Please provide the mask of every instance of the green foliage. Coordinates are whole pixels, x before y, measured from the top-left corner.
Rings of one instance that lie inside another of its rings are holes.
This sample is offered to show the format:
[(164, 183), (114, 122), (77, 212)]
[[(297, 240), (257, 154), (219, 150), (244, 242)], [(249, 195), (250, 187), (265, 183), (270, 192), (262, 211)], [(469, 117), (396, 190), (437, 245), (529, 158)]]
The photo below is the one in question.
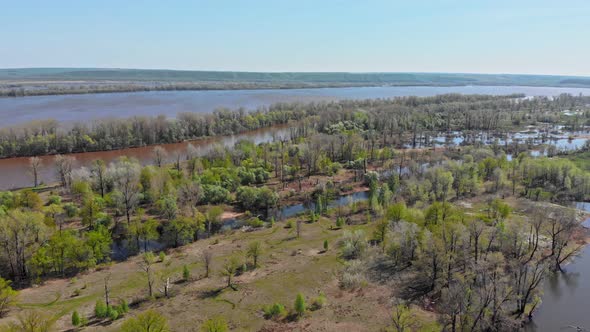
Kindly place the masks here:
[(276, 206), (279, 198), (277, 193), (276, 193), (267, 187), (256, 188), (254, 187), (239, 187), (236, 192), (236, 198), (241, 207), (247, 210), (254, 210), (252, 211), (268, 209)]
[(186, 282), (187, 281), (190, 279), (190, 271), (189, 267), (185, 264), (183, 267), (183, 278)]
[(6, 311), (16, 303), (16, 299), (19, 293), (11, 287), (11, 281), (4, 279), (0, 277), (0, 317), (2, 317)]
[(78, 213), (78, 209), (75, 204), (71, 203), (65, 203), (63, 206), (64, 210), (69, 218), (74, 218)]
[(47, 205), (51, 205), (54, 204), (58, 205), (61, 204), (62, 200), (61, 196), (57, 195), (50, 195), (47, 200)]
[(263, 307), (263, 311), (265, 319), (272, 319), (279, 320), (283, 318), (287, 315), (287, 311), (285, 308), (285, 306), (279, 303), (274, 303), (274, 304), (266, 306)]
[(108, 313), (109, 314), (107, 306), (103, 300), (97, 300), (95, 304), (94, 311), (95, 316), (100, 319), (102, 319), (108, 317)]
[(253, 266), (256, 267), (258, 266), (258, 259), (263, 252), (262, 244), (258, 241), (254, 241), (249, 244), (246, 253), (247, 257), (252, 258), (253, 262)]
[(129, 312), (129, 307), (127, 301), (124, 299), (123, 298), (119, 307), (119, 312), (124, 314)]
[(307, 306), (305, 300), (305, 299), (302, 293), (298, 293), (294, 304), (294, 310), (298, 317), (299, 317), (303, 316), (307, 308)]
[(107, 315), (110, 320), (114, 321), (118, 319), (120, 315), (119, 316), (119, 312), (116, 307), (108, 306), (107, 309)]
[(329, 244), (327, 239), (325, 239), (323, 243), (324, 252), (325, 250), (326, 252), (329, 248)]
[(205, 321), (201, 327), (201, 332), (225, 332), (229, 331), (229, 328), (226, 321), (221, 317), (214, 317), (216, 318), (211, 318)]
[(313, 299), (310, 310), (318, 310), (324, 307), (327, 303), (327, 299), (324, 293), (323, 292), (319, 292), (321, 293), (314, 299)]
[(339, 217), (336, 218), (336, 228), (340, 229), (341, 228), (344, 226), (344, 218), (339, 216)]
[(135, 317), (129, 318), (121, 325), (120, 332), (171, 332), (166, 318), (154, 310), (151, 309), (139, 314)]
[(346, 231), (345, 232), (341, 241), (342, 251), (342, 257), (349, 259), (356, 259), (361, 257), (365, 252), (367, 247), (367, 243), (365, 237), (365, 233), (361, 230), (357, 230), (352, 232)]
[(75, 311), (72, 313), (71, 320), (72, 325), (77, 327), (81, 325), (81, 319), (77, 311)]
[(230, 201), (230, 192), (226, 189), (220, 186), (214, 185), (203, 185), (204, 192), (203, 203), (210, 204), (221, 204), (226, 203)]
[(247, 225), (253, 228), (260, 228), (264, 226), (264, 222), (257, 217), (251, 217), (246, 221), (246, 225)]

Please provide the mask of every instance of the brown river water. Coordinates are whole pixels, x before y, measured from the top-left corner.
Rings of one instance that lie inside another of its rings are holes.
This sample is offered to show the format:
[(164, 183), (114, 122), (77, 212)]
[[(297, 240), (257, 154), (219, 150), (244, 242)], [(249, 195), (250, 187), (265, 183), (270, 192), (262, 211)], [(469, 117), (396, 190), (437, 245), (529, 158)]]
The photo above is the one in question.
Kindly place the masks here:
[[(249, 140), (257, 144), (287, 137), (289, 130), (286, 126), (266, 128), (230, 136), (213, 137), (178, 143), (161, 145), (168, 153), (168, 162), (176, 161), (176, 156), (180, 153), (181, 159), (185, 161), (188, 143), (192, 144), (198, 151), (199, 156), (204, 154), (216, 146), (221, 145), (230, 147), (240, 140)], [(153, 164), (153, 146), (145, 146), (147, 147), (131, 148), (109, 151), (78, 153), (69, 155), (75, 157), (74, 169), (90, 165), (94, 160), (103, 159), (107, 164), (120, 157), (125, 156), (137, 159), (142, 165)], [(0, 159), (0, 190), (20, 188), (33, 185), (33, 178), (28, 169), (29, 157), (16, 158)], [(54, 156), (41, 156), (42, 164), (39, 176), (39, 182), (50, 183), (57, 181), (56, 171), (54, 165)]]

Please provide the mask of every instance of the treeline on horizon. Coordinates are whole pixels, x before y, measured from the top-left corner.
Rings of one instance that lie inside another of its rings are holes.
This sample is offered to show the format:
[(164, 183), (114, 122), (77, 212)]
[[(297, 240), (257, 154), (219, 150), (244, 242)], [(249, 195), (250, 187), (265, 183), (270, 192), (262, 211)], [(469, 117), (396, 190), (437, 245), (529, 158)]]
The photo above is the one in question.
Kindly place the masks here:
[(444, 86), (489, 85), (544, 86), (561, 87), (590, 87), (590, 78), (574, 76), (492, 74), (426, 73), (358, 73), (336, 72), (276, 72), (270, 73), (258, 72), (205, 71), (122, 69), (73, 68), (23, 68), (21, 69), (0, 69), (0, 97), (10, 97), (59, 94), (73, 94), (173, 90), (247, 89), (319, 88), (326, 87), (378, 86)]
[[(234, 110), (221, 109), (209, 114), (193, 113), (180, 113), (175, 119), (169, 119), (164, 116), (100, 120), (89, 123), (77, 123), (67, 130), (54, 120), (35, 121), (19, 127), (0, 128), (0, 158), (82, 152), (103, 151), (159, 144), (173, 143), (212, 136), (237, 134), (242, 132), (284, 124), (294, 121), (309, 120), (326, 132), (348, 128), (362, 123), (363, 130), (370, 130), (376, 135), (400, 136), (412, 132), (414, 141), (424, 133), (448, 132), (454, 130), (490, 131), (505, 130), (523, 123), (528, 119), (545, 122), (557, 122), (561, 110), (584, 106), (590, 101), (590, 97), (563, 95), (553, 99), (544, 98), (522, 99), (522, 95), (499, 96), (450, 94), (431, 97), (403, 97), (392, 99), (385, 99), (312, 103), (280, 103), (251, 112), (242, 109)], [(583, 125), (581, 119), (571, 126)]]

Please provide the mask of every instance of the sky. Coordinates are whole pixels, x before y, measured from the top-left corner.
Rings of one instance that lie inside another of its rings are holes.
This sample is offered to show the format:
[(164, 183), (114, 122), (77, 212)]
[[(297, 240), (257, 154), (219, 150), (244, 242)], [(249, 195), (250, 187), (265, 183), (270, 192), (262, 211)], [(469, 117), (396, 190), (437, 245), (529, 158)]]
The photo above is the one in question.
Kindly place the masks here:
[(210, 1), (150, 0), (18, 0), (0, 0), (0, 68), (47, 67), (82, 67), (252, 71), (427, 72), (496, 73), (533, 74), (590, 75), (590, 0), (551, 1), (541, 0), (365, 0), (347, 1), (325, 0), (214, 0)]

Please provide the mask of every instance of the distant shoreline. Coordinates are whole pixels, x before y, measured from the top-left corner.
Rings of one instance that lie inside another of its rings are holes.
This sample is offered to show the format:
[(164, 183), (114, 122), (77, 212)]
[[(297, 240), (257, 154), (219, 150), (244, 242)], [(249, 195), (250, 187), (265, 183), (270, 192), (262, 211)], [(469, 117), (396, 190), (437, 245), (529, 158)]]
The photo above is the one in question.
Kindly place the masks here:
[(60, 85), (60, 87), (55, 87), (39, 88), (37, 84), (30, 86), (22, 83), (16, 88), (13, 83), (9, 88), (3, 87), (0, 80), (0, 98), (15, 98), (41, 96), (75, 95), (96, 94), (121, 93), (151, 92), (172, 91), (222, 91), (245, 90), (283, 90), (306, 89), (342, 88), (401, 87), (455, 87), (478, 86), (508, 86), (531, 87), (564, 88), (590, 88), (590, 85), (544, 85), (522, 84), (376, 84), (353, 84), (349, 83), (333, 84), (251, 84), (238, 83), (222, 85), (206, 84), (170, 84), (151, 86), (134, 83), (125, 85), (107, 84), (102, 82), (86, 83), (83, 85), (69, 85), (71, 82), (51, 82), (50, 85)]
[(419, 86), (440, 87), (473, 86), (519, 86), (542, 87), (590, 88), (590, 77), (576, 76), (542, 75), (437, 73), (358, 73), (336, 72), (247, 72), (121, 69), (71, 68), (23, 68), (19, 69), (0, 69), (0, 97), (11, 97), (129, 92), (164, 91), (248, 90), (273, 89), (303, 89), (365, 87), (415, 87)]

